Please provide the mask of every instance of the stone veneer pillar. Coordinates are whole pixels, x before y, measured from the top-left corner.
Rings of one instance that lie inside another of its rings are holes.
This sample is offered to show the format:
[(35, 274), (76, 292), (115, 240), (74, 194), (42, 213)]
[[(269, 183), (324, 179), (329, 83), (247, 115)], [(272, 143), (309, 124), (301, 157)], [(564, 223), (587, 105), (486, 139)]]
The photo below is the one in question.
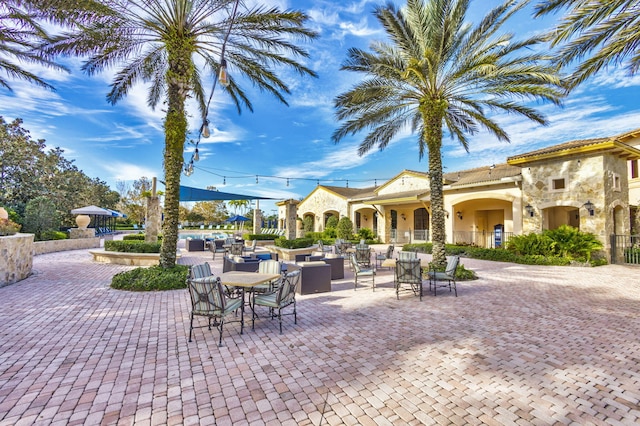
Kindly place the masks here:
[(12, 284), (26, 278), (31, 274), (33, 262), (34, 238), (34, 234), (23, 234), (19, 233), (14, 235), (0, 237), (0, 287)]
[(145, 242), (150, 243), (156, 243), (158, 240), (158, 236), (161, 225), (161, 211), (159, 197), (157, 196), (151, 196), (147, 198), (147, 207), (145, 227)]

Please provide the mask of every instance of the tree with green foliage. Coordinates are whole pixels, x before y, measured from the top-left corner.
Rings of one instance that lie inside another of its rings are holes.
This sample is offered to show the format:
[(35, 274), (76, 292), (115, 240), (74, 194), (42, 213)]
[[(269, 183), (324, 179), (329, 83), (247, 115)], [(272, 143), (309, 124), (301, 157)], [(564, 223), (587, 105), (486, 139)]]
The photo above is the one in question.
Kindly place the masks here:
[[(161, 104), (166, 110), (164, 121), (165, 140), (164, 153), (165, 202), (164, 207), (163, 238), (160, 265), (167, 268), (175, 265), (178, 236), (179, 210), (179, 191), (185, 142), (188, 133), (185, 103), (190, 96), (197, 102), (205, 122), (208, 105), (202, 78), (207, 74), (218, 75), (223, 63), (229, 67), (231, 77), (225, 90), (240, 111), (243, 106), (252, 111), (252, 105), (245, 91), (240, 85), (242, 78), (286, 104), (284, 96), (290, 89), (275, 71), (289, 68), (302, 75), (316, 75), (312, 70), (297, 62), (295, 58), (308, 57), (307, 52), (294, 43), (294, 39), (311, 40), (317, 35), (304, 25), (308, 18), (303, 12), (259, 7), (238, 11), (238, 0), (131, 0), (124, 2), (101, 0), (86, 0), (82, 2), (42, 0), (30, 0), (53, 20), (69, 26), (68, 30), (43, 47), (46, 53), (82, 56), (86, 58), (82, 69), (90, 75), (112, 67), (119, 68), (106, 99), (113, 104), (117, 103), (139, 82), (149, 83), (148, 105), (154, 108)], [(198, 69), (197, 63), (202, 63), (205, 69)]]
[(65, 68), (54, 62), (39, 55), (37, 46), (48, 36), (43, 27), (24, 5), (21, 0), (3, 0), (0, 4), (0, 87), (12, 90), (8, 80), (24, 80), (42, 87), (53, 89), (51, 85), (29, 70), (28, 64), (42, 65), (46, 67), (64, 70)]
[(342, 69), (365, 74), (367, 78), (336, 98), (337, 118), (345, 122), (332, 134), (335, 143), (365, 129), (369, 132), (359, 146), (359, 154), (363, 155), (374, 147), (383, 150), (399, 134), (407, 129), (418, 133), (418, 147), (419, 159), (428, 152), (433, 250), (433, 261), (439, 266), (445, 264), (445, 215), (443, 205), (442, 139), (443, 127), (469, 151), (467, 134), (475, 134), (481, 127), (502, 141), (509, 141), (508, 135), (487, 112), (494, 111), (518, 115), (541, 124), (548, 124), (543, 115), (528, 105), (528, 101), (549, 101), (558, 104), (564, 92), (555, 66), (551, 66), (551, 57), (541, 50), (539, 44), (545, 40), (539, 35), (517, 42), (511, 33), (499, 33), (502, 25), (524, 5), (510, 0), (492, 10), (474, 27), (466, 21), (470, 0), (408, 0), (406, 7), (399, 9), (392, 4), (376, 7), (375, 15), (391, 41), (371, 44), (371, 53), (352, 47)]
[(302, 228), (304, 232), (313, 232), (314, 230), (314, 218), (311, 216), (305, 216), (302, 221)]
[(22, 119), (17, 119), (8, 124), (0, 115), (0, 204), (10, 207), (20, 218), (24, 216), (26, 204), (38, 196), (46, 196), (54, 205), (62, 225), (74, 226), (74, 216), (69, 213), (72, 209), (93, 204), (108, 208), (115, 208), (119, 198), (118, 194), (97, 178), (91, 179), (75, 166), (72, 160), (67, 160), (62, 149), (55, 147), (45, 152), (46, 146), (45, 140), (33, 140), (28, 131), (22, 127)]
[(33, 233), (36, 241), (43, 240), (45, 232), (50, 231), (57, 231), (60, 221), (57, 213), (55, 204), (47, 197), (43, 196), (39, 196), (28, 202), (25, 210), (24, 225), (23, 232), (29, 233)]
[(229, 206), (233, 207), (235, 215), (236, 213), (237, 215), (238, 208), (242, 214), (243, 209), (249, 207), (250, 205), (250, 201), (246, 199), (242, 199), (244, 200), (232, 200), (228, 201)]
[(557, 12), (564, 9), (566, 13), (559, 23), (549, 34), (552, 45), (560, 48), (556, 58), (562, 67), (571, 67), (572, 71), (567, 81), (568, 87), (572, 89), (608, 65), (615, 64), (625, 64), (629, 75), (634, 76), (640, 68), (640, 32), (638, 28), (640, 24), (640, 0), (587, 1), (583, 0), (553, 0), (538, 3), (535, 15), (540, 16)]
[(336, 237), (341, 239), (348, 240), (352, 239), (354, 226), (352, 221), (348, 217), (344, 216), (338, 222), (336, 229)]

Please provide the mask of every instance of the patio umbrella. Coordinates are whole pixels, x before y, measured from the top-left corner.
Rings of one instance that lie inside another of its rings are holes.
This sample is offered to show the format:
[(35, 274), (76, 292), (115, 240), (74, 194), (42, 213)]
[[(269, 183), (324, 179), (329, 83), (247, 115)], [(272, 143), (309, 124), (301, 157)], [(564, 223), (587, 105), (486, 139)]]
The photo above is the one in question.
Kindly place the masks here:
[(235, 215), (230, 217), (225, 221), (231, 223), (235, 223), (240, 222), (241, 224), (241, 230), (243, 229), (244, 223), (245, 222), (250, 220), (249, 218), (239, 215)]

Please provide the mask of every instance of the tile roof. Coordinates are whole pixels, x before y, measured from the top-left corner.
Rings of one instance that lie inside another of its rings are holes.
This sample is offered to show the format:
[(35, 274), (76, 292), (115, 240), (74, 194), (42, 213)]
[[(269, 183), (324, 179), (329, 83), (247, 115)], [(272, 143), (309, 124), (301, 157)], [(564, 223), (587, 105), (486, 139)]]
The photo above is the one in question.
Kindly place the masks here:
[(446, 182), (451, 182), (450, 186), (456, 186), (487, 182), (498, 181), (502, 179), (521, 175), (521, 168), (504, 163), (491, 166), (486, 166), (455, 172), (445, 173), (443, 176)]
[(357, 188), (351, 188), (334, 186), (322, 185), (321, 186), (337, 194), (349, 199), (356, 198), (361, 198), (366, 197), (373, 196), (375, 187)]
[(507, 161), (511, 161), (517, 159), (530, 157), (557, 152), (565, 151), (586, 146), (593, 145), (604, 142), (610, 140), (610, 138), (595, 138), (593, 139), (575, 140), (556, 145), (551, 146), (513, 156), (507, 158)]

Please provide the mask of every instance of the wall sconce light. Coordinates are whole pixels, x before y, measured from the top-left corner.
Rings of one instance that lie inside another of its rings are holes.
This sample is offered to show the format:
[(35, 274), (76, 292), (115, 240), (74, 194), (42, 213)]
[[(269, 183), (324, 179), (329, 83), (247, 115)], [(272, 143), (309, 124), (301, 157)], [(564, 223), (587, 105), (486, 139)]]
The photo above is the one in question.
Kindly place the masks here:
[(534, 215), (534, 208), (529, 204), (528, 203), (525, 207), (525, 210), (530, 217), (533, 217)]
[(368, 221), (368, 216), (367, 215), (363, 215), (364, 221)]
[(462, 220), (463, 219), (463, 215), (461, 211), (457, 211), (456, 214), (457, 215), (458, 219)]
[(445, 210), (444, 213), (445, 213), (445, 217), (448, 218), (450, 217), (448, 216), (450, 216), (448, 211)]
[(406, 221), (406, 215), (404, 213), (400, 213), (402, 214), (400, 215), (402, 219)]
[(594, 210), (595, 206), (589, 199), (583, 206), (586, 208), (589, 213), (590, 217), (594, 215)]

